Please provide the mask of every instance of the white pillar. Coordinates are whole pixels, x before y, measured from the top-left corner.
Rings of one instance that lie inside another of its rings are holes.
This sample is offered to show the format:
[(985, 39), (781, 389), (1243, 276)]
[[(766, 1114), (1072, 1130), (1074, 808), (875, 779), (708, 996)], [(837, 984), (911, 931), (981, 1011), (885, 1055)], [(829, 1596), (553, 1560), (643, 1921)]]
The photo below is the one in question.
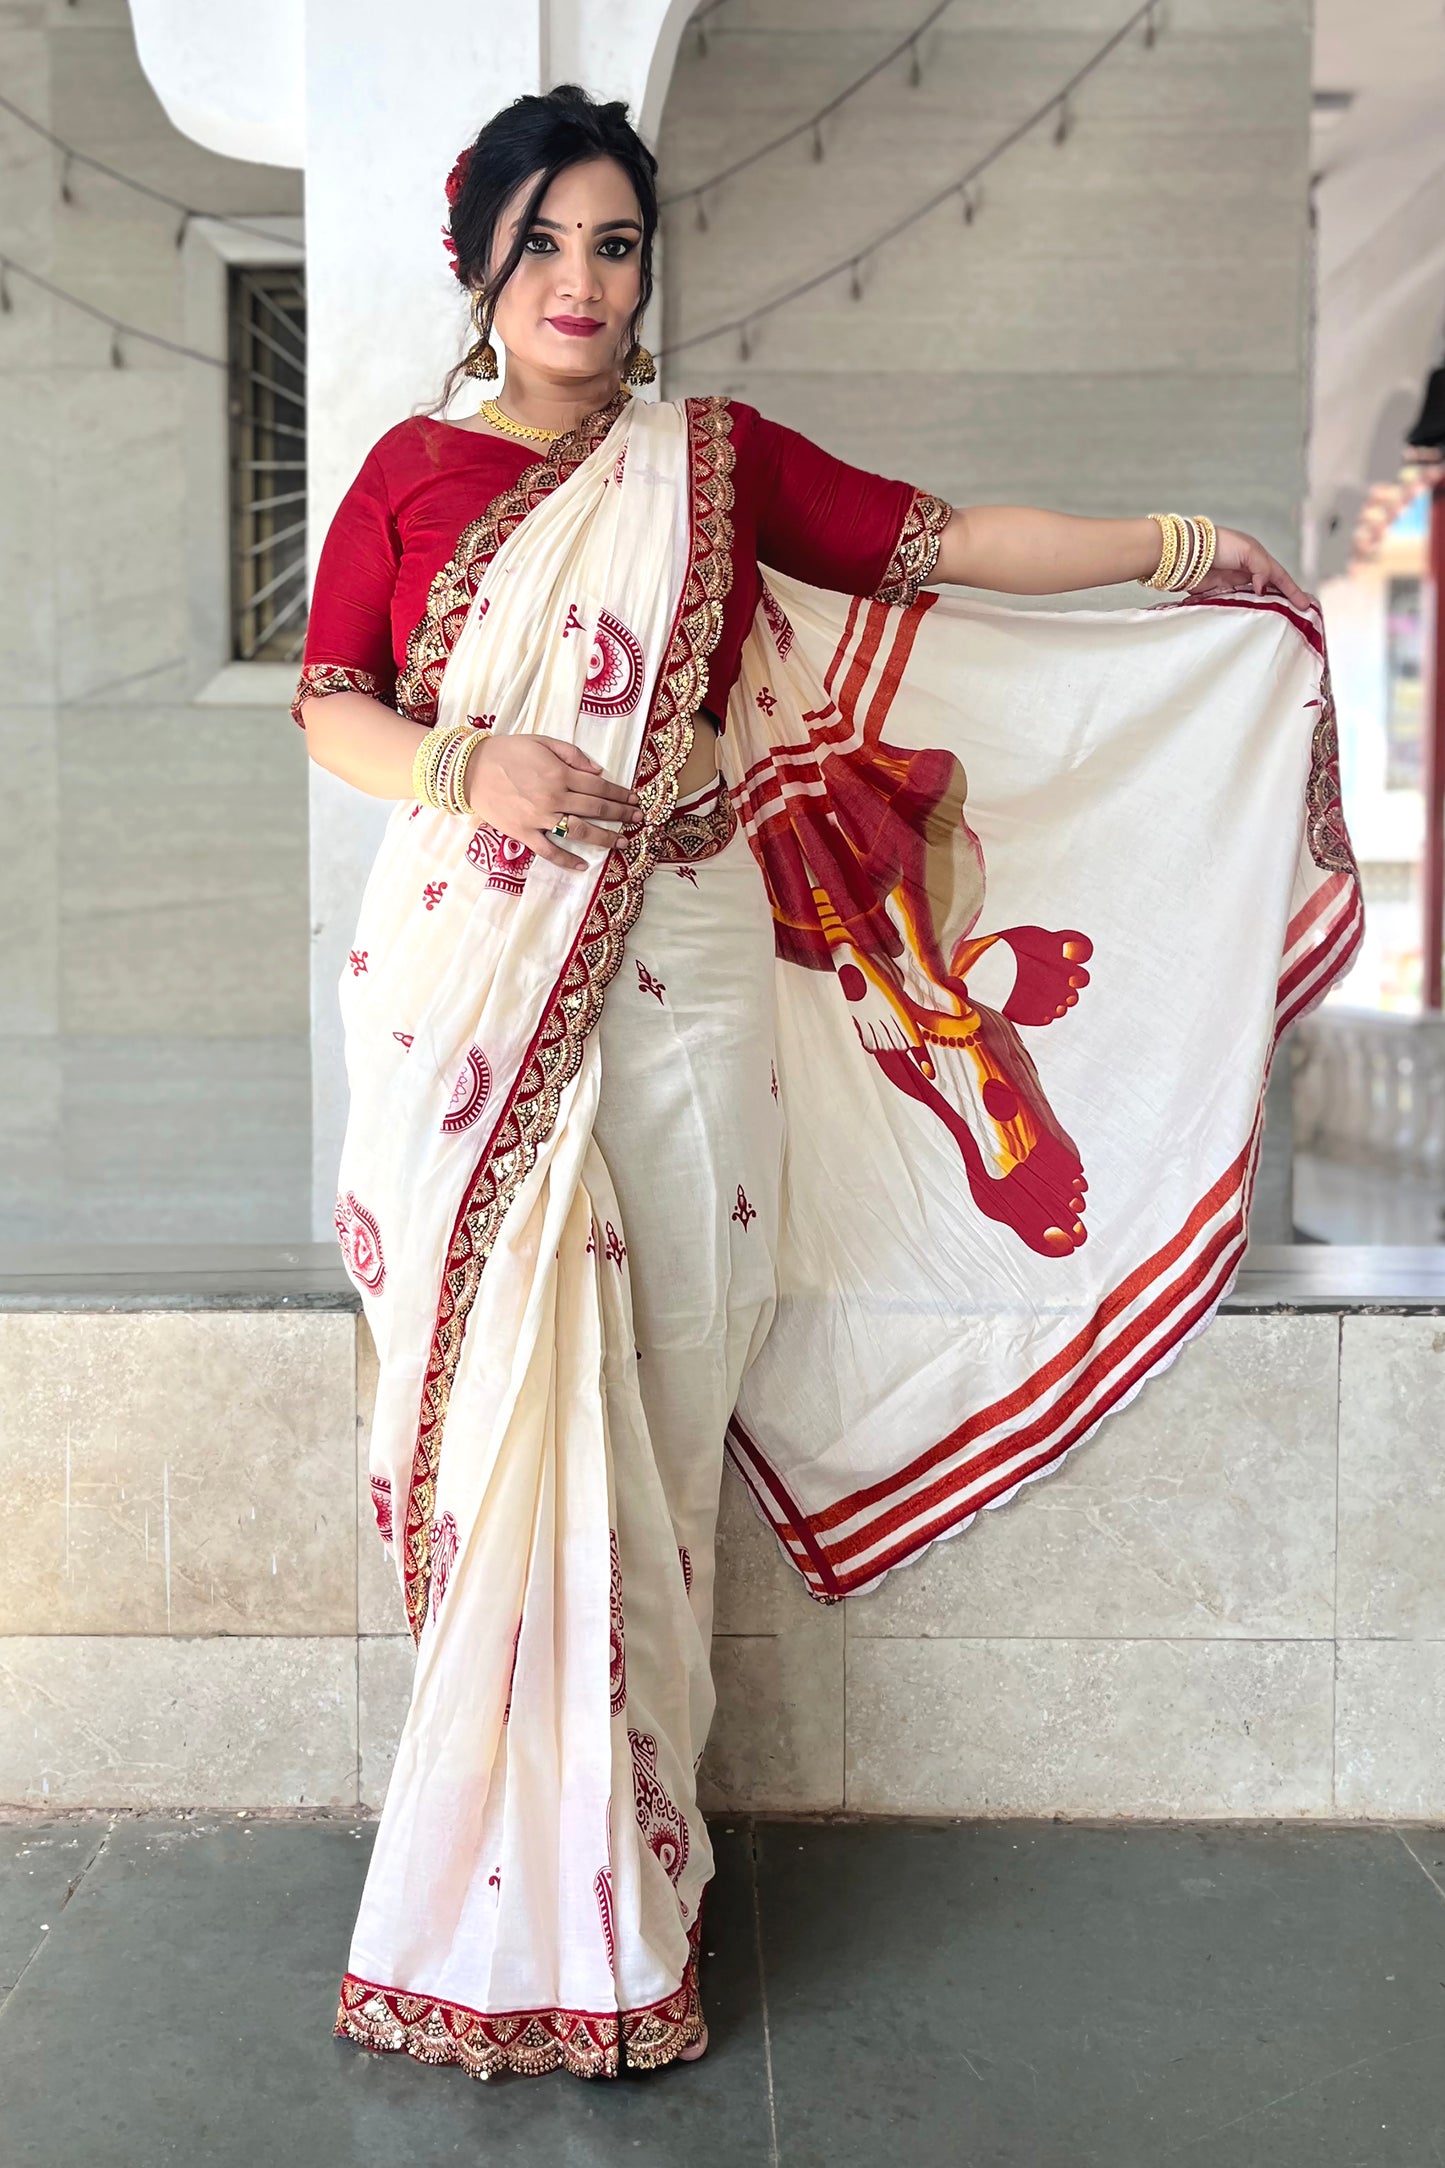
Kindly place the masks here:
[[(457, 152), (490, 114), (516, 96), (565, 80), (577, 80), (597, 96), (625, 98), (648, 138), (655, 135), (677, 46), (694, 0), (525, 0), (459, 12), (427, 0), (259, 0), (242, 10), (231, 0), (133, 0), (137, 44), (147, 73), (176, 127), (229, 156), (305, 166), (309, 349), (308, 510), (312, 565), (337, 504), (373, 442), (436, 391), (466, 332), (466, 313), (439, 234), (445, 217), (444, 180)], [(336, 995), (362, 888), (388, 810), (313, 768), (310, 777), (313, 1218), (318, 1238), (329, 1234), (347, 1096)]]
[[(372, 442), (437, 388), (467, 332), (466, 313), (439, 234), (445, 215), (443, 183), (456, 154), (490, 114), (519, 94), (575, 78), (596, 95), (622, 97), (655, 126), (689, 0), (529, 0), (471, 11), (396, 5), (394, 0), (306, 0), (306, 195), (309, 335), (309, 516), (314, 555), (336, 505)], [(311, 773), (313, 1216), (318, 1239), (329, 1234), (347, 1095), (335, 988), (349, 949), (358, 901), (387, 811), (315, 768)]]

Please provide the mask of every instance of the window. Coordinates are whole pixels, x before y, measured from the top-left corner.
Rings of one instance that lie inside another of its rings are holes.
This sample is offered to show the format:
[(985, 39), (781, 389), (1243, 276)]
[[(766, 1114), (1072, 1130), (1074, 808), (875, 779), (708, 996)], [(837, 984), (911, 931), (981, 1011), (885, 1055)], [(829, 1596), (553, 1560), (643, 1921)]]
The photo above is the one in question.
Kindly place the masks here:
[(299, 264), (261, 265), (232, 263), (228, 270), (230, 405), (231, 656), (238, 661), (290, 662), (301, 657), (306, 632), (306, 328), (304, 271)]
[(1413, 576), (1393, 576), (1388, 579), (1386, 595), (1386, 789), (1421, 789), (1423, 785), (1422, 762), (1423, 741), (1422, 672), (1423, 647), (1422, 580)]

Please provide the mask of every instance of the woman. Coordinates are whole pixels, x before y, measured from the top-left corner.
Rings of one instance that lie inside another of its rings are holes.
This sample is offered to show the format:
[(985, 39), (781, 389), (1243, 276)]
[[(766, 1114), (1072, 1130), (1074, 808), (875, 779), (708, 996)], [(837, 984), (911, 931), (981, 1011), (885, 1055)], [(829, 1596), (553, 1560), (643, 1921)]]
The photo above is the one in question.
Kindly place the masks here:
[[(414, 1688), (361, 1905), (335, 2029), (361, 2044), (469, 2069), (616, 2074), (702, 2053), (698, 1919), (712, 1860), (694, 1782), (710, 1719), (713, 1539), (724, 1439), (790, 1557), (823, 1601), (863, 1587), (1053, 1464), (1211, 1314), (1238, 1258), (1274, 1020), (1322, 993), (1358, 935), (1357, 891), (1339, 817), (1324, 654), (1312, 602), (1251, 536), (1170, 515), (1094, 520), (1008, 507), (964, 508), (844, 464), (736, 401), (633, 402), (657, 218), (653, 161), (618, 107), (564, 87), (499, 113), (451, 172), (447, 241), (478, 332), (466, 369), (506, 382), (473, 418), (406, 420), (372, 448), (325, 540), (295, 712), (317, 763), (394, 806), (342, 982), (352, 1096), (336, 1223), (380, 1353), (371, 1489), (419, 1649)], [(1105, 1077), (1097, 1038), (1051, 1051), (1048, 1095), (1022, 1035), (1073, 1017), (1094, 947), (1104, 1030), (1134, 1033), (1128, 1002), (1147, 999), (1156, 1050), (1148, 1088)], [(1047, 594), (1126, 578), (1241, 608), (1028, 615), (919, 593), (933, 583)], [(986, 840), (991, 891), (1091, 901), (1093, 933), (1026, 922), (981, 933)], [(1177, 863), (1208, 843), (1231, 916), (1216, 926)], [(1089, 1117), (1092, 1245), (1084, 1251), (1085, 1159), (1052, 1102)], [(1209, 769), (1181, 792), (1159, 763), (1197, 758), (1198, 730), (1214, 733)], [(965, 821), (964, 747), (986, 787)]]

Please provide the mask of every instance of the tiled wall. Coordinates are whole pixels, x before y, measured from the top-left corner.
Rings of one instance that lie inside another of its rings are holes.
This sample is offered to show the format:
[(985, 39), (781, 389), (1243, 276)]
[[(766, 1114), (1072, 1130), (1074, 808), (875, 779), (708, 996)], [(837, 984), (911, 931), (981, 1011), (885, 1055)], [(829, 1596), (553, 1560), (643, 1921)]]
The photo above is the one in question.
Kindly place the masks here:
[[(705, 1798), (719, 1807), (970, 1815), (1445, 1817), (1445, 1494), (1440, 1477), (1445, 1318), (1226, 1315), (1068, 1464), (868, 1596), (826, 1608), (810, 1602), (734, 1480), (725, 1487), (715, 1667), (720, 1710), (705, 1764)], [(412, 1668), (392, 1573), (372, 1526), (363, 1459), (373, 1363), (365, 1329), (346, 1311), (210, 1311), (0, 1316), (0, 1483), (13, 1531), (0, 1588), (0, 1805), (376, 1809), (383, 1794)]]
[[(198, 655), (192, 612), (193, 395), (199, 382), (215, 393), (206, 465), (226, 466), (224, 379), (176, 353), (131, 339), (113, 368), (108, 328), (12, 273), (0, 333), (0, 1196), (5, 1240), (293, 1240), (306, 1232), (309, 1137), (306, 763), (300, 737), (277, 705), (213, 707), (193, 698), (225, 660), (225, 644)], [(218, 158), (175, 132), (141, 71), (125, 0), (0, 0), (0, 80), (9, 99), (66, 142), (201, 210), (255, 217), (300, 210), (300, 175)], [(0, 111), (0, 249), (73, 295), (174, 342), (194, 345), (177, 213), (88, 168), (75, 167), (63, 202), (59, 152)], [(225, 534), (217, 532), (211, 617), (225, 616)], [(212, 326), (203, 350), (225, 349)]]

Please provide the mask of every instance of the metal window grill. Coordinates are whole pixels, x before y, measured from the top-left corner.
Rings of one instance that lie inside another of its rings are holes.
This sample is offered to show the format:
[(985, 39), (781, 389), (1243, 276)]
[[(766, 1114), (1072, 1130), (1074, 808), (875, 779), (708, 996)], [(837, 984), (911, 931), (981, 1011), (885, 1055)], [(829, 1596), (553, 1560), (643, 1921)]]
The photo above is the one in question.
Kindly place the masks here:
[(236, 659), (290, 661), (302, 655), (306, 628), (306, 330), (304, 269), (300, 266), (232, 266), (229, 273), (232, 653)]

